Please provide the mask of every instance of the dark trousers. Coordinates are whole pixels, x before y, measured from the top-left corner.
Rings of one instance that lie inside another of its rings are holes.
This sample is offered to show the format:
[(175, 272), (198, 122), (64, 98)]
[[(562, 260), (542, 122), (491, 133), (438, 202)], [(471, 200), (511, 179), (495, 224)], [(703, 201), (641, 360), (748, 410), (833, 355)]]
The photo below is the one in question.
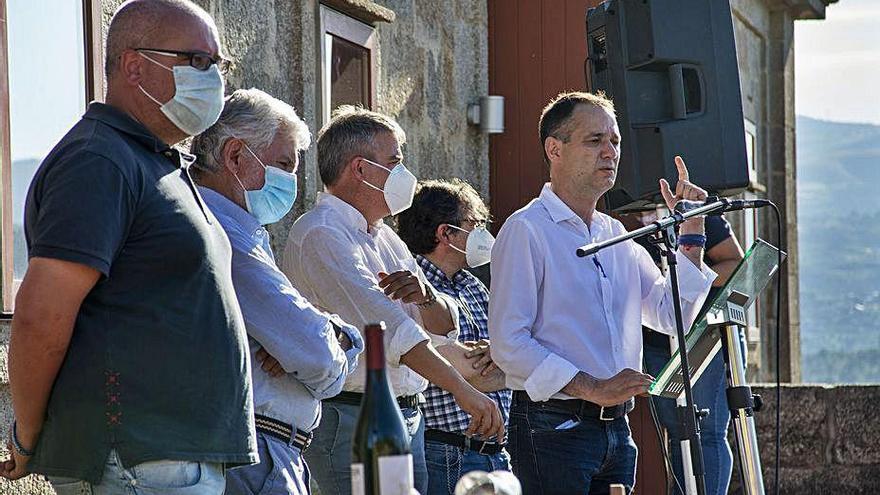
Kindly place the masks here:
[(587, 495), (608, 494), (610, 484), (619, 483), (626, 486), (627, 493), (631, 493), (635, 483), (637, 448), (632, 438), (627, 417), (622, 417), (612, 421), (603, 421), (596, 418), (578, 418), (570, 412), (564, 412), (554, 408), (551, 403), (542, 403), (519, 399), (515, 395), (510, 415), (508, 450), (511, 455), (513, 472), (519, 478), (525, 495)]

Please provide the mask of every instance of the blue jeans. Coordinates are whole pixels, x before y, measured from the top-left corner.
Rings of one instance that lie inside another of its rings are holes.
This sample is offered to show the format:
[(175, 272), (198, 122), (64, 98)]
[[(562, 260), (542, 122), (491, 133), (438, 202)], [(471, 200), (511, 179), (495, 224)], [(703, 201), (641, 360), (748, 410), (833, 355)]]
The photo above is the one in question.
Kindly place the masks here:
[[(709, 408), (710, 414), (700, 422), (706, 486), (707, 494), (723, 495), (727, 493), (732, 471), (732, 453), (727, 440), (727, 431), (730, 415), (726, 398), (727, 383), (723, 351), (720, 351), (713, 359), (693, 387), (694, 403), (701, 409)], [(683, 434), (676, 409), (675, 400), (663, 398), (653, 397), (660, 423), (667, 429), (670, 442), (669, 449), (676, 478), (683, 483), (683, 470), (680, 444)], [(646, 342), (644, 349), (644, 359), (647, 372), (655, 376), (669, 360), (670, 355), (669, 348), (651, 345)], [(676, 487), (673, 492), (679, 493)]]
[(220, 495), (224, 493), (225, 482), (223, 464), (215, 463), (165, 460), (145, 462), (129, 468), (123, 467), (115, 450), (109, 454), (101, 482), (97, 484), (71, 478), (55, 476), (47, 477), (58, 495)]
[(272, 436), (257, 431), (257, 443), (260, 462), (259, 464), (232, 469), (227, 472), (226, 495), (309, 495), (309, 471), (299, 449), (290, 444)]
[[(608, 494), (610, 484), (619, 483), (626, 486), (627, 493), (631, 493), (635, 482), (637, 448), (632, 438), (628, 420), (625, 416), (612, 421), (603, 421), (596, 418), (577, 418), (572, 414), (554, 409), (550, 403), (521, 400), (515, 394), (510, 415), (508, 450), (511, 456), (513, 471), (521, 482), (523, 495), (547, 495)], [(560, 425), (566, 429), (557, 429)]]
[[(322, 495), (349, 495), (351, 491), (351, 473), (350, 468), (353, 436), (360, 406), (325, 400), (322, 404), (323, 410), (321, 422), (316, 430), (310, 447), (305, 453), (305, 457), (310, 467), (311, 473), (319, 487)], [(403, 408), (401, 412), (410, 437), (414, 473), (415, 487), (422, 495), (427, 493), (428, 478), (425, 460), (424, 423), (421, 412), (416, 408)]]
[(500, 470), (510, 471), (510, 456), (505, 450), (493, 455), (482, 455), (475, 451), (452, 446), (439, 442), (427, 440), (425, 444), (425, 453), (428, 475), (428, 495), (453, 495), (457, 483), (461, 476), (471, 471), (478, 470), (489, 472)]

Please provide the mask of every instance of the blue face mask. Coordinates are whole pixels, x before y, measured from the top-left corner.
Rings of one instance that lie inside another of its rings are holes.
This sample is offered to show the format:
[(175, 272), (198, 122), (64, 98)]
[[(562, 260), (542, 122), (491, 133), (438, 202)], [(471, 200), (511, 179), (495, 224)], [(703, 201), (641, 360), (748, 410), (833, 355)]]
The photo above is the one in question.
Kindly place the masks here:
[(288, 173), (276, 167), (267, 167), (245, 143), (245, 147), (265, 170), (265, 176), (264, 185), (259, 190), (247, 190), (243, 185), (237, 175), (233, 174), (245, 193), (246, 209), (263, 225), (275, 223), (285, 216), (291, 209), (296, 199), (297, 187), (297, 178), (295, 173)]

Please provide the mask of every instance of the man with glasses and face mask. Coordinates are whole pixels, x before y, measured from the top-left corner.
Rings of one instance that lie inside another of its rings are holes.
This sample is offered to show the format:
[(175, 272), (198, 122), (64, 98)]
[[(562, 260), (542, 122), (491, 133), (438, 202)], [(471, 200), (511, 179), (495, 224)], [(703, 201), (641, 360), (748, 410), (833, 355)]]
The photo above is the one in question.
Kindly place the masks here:
[[(458, 316), (456, 304), (449, 298), (432, 290), (403, 242), (382, 219), (401, 212), (411, 205), (417, 179), (403, 165), (402, 148), (406, 137), (398, 124), (387, 116), (356, 107), (340, 107), (318, 135), (318, 167), (327, 192), (319, 193), (316, 206), (297, 220), (288, 238), (282, 269), (298, 289), (318, 307), (337, 314), (358, 327), (380, 321), (385, 321), (385, 352), (389, 365), (389, 378), (411, 438), (416, 489), (425, 494), (427, 485), (423, 435), (424, 425), (419, 407), (429, 380), (454, 395), (459, 405), (473, 417), (466, 434), (503, 437), (504, 425), (496, 403), (475, 389), (430, 343), (445, 344), (456, 341)], [(365, 372), (361, 367), (348, 378), (341, 394), (324, 402), (324, 416), (306, 457), (324, 495), (350, 493), (351, 443), (365, 382)]]
[(199, 196), (187, 168), (192, 158), (171, 146), (212, 126), (222, 111), (225, 67), (215, 24), (205, 11), (187, 0), (133, 0), (120, 6), (109, 24), (106, 50), (107, 104), (91, 103), (85, 115), (49, 153), (34, 177), (26, 200), (25, 226), (30, 262), (16, 301), (9, 352), (10, 385), (15, 419), (8, 434), (11, 456), (0, 468), (0, 475), (14, 480), (30, 471), (47, 475), (59, 494), (94, 492), (105, 494), (140, 493), (141, 486), (164, 494), (224, 492), (224, 468), (257, 461), (246, 337), (230, 274), (231, 247), (222, 229)]
[[(484, 284), (466, 269), (488, 264), (494, 239), (486, 227), (489, 216), (488, 208), (472, 186), (458, 179), (452, 181), (432, 180), (420, 184), (410, 208), (398, 215), (398, 232), (413, 254), (433, 288), (455, 299), (459, 306), (459, 341), (469, 349), (462, 357), (475, 360), (464, 363), (484, 377), (485, 385), (479, 388), (495, 401), (506, 424), (512, 392), (504, 387), (504, 375), (491, 360), (488, 337), (488, 315), (489, 293)], [(509, 456), (502, 444), (471, 439), (464, 435), (470, 420), (469, 414), (460, 408), (451, 394), (432, 384), (425, 392), (427, 401), (424, 408), (426, 429), (425, 440), (430, 495), (452, 495), (459, 478), (465, 473), (476, 470), (488, 471), (509, 470)]]
[(227, 495), (309, 494), (309, 472), (301, 455), (308, 447), (321, 415), (321, 400), (339, 394), (349, 373), (355, 369), (358, 355), (363, 349), (363, 342), (358, 331), (338, 318), (318, 310), (302, 297), (276, 265), (265, 225), (275, 223), (290, 211), (296, 198), (298, 153), (308, 148), (310, 136), (307, 126), (289, 105), (257, 89), (236, 90), (228, 99), (218, 122), (194, 139), (191, 150), (197, 155), (196, 176), (202, 196), (226, 232), (232, 245), (232, 277), (248, 334), (252, 360), (263, 362), (262, 370), (252, 372), (259, 464), (230, 470), (227, 477)]

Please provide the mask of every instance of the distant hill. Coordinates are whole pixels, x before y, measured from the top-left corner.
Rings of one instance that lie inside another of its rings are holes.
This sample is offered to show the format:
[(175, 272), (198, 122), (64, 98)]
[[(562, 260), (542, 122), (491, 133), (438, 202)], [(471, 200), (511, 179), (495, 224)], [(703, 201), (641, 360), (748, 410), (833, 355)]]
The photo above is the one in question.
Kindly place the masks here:
[(880, 193), (880, 126), (831, 122), (798, 116), (797, 123), (798, 220), (800, 255), (800, 298), (802, 369), (804, 382), (880, 383)]

